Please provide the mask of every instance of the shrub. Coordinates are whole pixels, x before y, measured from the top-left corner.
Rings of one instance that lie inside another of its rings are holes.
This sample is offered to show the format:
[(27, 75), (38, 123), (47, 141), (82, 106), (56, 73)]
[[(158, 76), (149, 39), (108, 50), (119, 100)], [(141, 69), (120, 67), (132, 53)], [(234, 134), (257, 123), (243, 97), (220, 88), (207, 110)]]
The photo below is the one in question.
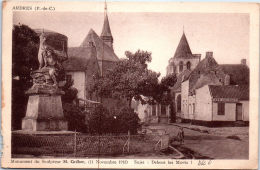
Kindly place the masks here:
[(78, 132), (86, 132), (87, 130), (87, 128), (85, 122), (85, 116), (84, 112), (81, 111), (79, 107), (78, 108), (75, 104), (67, 103), (63, 103), (63, 107), (64, 115), (66, 119), (68, 122), (68, 130), (74, 131), (75, 129)]
[(117, 131), (118, 129), (120, 133), (127, 133), (129, 129), (132, 135), (137, 133), (137, 130), (140, 126), (139, 122), (140, 120), (138, 116), (134, 111), (133, 109), (129, 108), (124, 108), (120, 110), (118, 115), (116, 115), (116, 117), (119, 127), (117, 127)]
[(126, 133), (130, 130), (131, 134), (136, 134), (139, 127), (139, 118), (137, 114), (133, 111), (133, 109), (128, 108), (124, 108), (118, 111), (110, 111), (110, 113), (107, 109), (100, 105), (100, 106), (96, 107), (93, 111), (87, 115), (86, 120), (87, 128), (89, 133), (94, 134), (122, 133)]

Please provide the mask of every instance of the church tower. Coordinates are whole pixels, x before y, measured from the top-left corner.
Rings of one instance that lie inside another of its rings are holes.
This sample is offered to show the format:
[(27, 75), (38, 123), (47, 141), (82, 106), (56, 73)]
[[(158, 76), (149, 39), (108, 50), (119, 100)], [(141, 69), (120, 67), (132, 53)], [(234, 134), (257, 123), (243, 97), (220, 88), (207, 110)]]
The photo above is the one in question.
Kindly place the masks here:
[(105, 4), (104, 19), (103, 27), (102, 31), (101, 36), (100, 36), (103, 41), (104, 42), (110, 47), (113, 49), (113, 38), (110, 27), (108, 18), (107, 13), (107, 5), (105, 0)]
[(185, 33), (183, 32), (182, 36), (173, 57), (169, 59), (169, 62), (167, 68), (167, 75), (172, 74), (176, 74), (177, 76), (181, 73), (186, 70), (193, 70), (197, 65), (200, 61), (201, 55), (199, 54), (192, 54), (189, 44), (186, 37)]

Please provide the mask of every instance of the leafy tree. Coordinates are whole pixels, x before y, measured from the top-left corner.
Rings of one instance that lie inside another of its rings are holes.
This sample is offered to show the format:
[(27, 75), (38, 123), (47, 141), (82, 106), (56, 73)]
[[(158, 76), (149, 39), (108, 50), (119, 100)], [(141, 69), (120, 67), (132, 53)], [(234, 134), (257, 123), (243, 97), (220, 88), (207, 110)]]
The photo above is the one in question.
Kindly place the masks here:
[(148, 69), (147, 64), (152, 60), (150, 52), (138, 50), (137, 52), (133, 53), (126, 51), (126, 59), (122, 59), (116, 63), (115, 67), (107, 71), (103, 77), (96, 75), (94, 81), (92, 88), (91, 87), (92, 91), (97, 92), (98, 95), (104, 97), (110, 97), (125, 98), (128, 102), (130, 108), (132, 99), (140, 100), (144, 103), (149, 101), (142, 100), (142, 95), (148, 97), (150, 102), (152, 102), (157, 93), (157, 88), (159, 84), (158, 79), (160, 74)]
[(172, 98), (171, 92), (170, 88), (174, 86), (177, 80), (177, 78), (175, 74), (172, 74), (168, 75), (162, 78), (160, 83), (158, 87), (158, 91), (159, 91), (157, 94), (156, 98), (157, 102), (163, 104), (167, 105), (171, 104)]
[(39, 38), (35, 32), (32, 29), (25, 25), (14, 25), (12, 32), (13, 37), (12, 48), (12, 105), (12, 129), (21, 129), (21, 120), (25, 115), (28, 98), (29, 97), (25, 95), (25, 91), (29, 89), (32, 85), (32, 80), (30, 76), (30, 71), (37, 69), (38, 65), (38, 60), (37, 58), (39, 42)]

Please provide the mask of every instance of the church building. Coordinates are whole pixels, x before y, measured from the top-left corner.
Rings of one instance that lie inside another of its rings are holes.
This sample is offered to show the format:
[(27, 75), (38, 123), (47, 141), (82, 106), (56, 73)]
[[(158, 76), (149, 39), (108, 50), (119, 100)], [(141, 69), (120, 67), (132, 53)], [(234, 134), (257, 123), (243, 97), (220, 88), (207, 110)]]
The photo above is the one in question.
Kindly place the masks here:
[[(103, 26), (100, 36), (91, 28), (83, 41), (80, 46), (76, 47), (68, 47), (68, 59), (63, 64), (65, 70), (67, 75), (66, 76), (67, 79), (72, 79), (74, 82), (73, 88), (74, 86), (78, 91), (78, 98), (82, 100), (91, 100), (98, 101), (98, 97), (93, 95), (89, 93), (89, 87), (92, 82), (95, 74), (104, 75), (107, 70), (113, 67), (113, 66), (119, 59), (115, 53), (113, 47), (113, 41), (114, 41), (110, 27), (109, 21), (107, 13), (107, 7), (105, 3), (105, 14)], [(104, 104), (106, 101), (105, 99), (102, 103)]]
[(173, 121), (175, 121), (176, 113), (180, 113), (181, 111), (181, 84), (184, 78), (188, 77), (192, 70), (197, 66), (201, 59), (201, 54), (192, 54), (188, 41), (184, 32), (183, 33), (174, 55), (173, 57), (169, 59), (167, 69), (167, 75), (176, 74), (177, 78), (177, 81), (173, 88), (171, 89), (173, 98), (174, 98), (173, 102), (172, 113), (171, 118), (172, 116)]

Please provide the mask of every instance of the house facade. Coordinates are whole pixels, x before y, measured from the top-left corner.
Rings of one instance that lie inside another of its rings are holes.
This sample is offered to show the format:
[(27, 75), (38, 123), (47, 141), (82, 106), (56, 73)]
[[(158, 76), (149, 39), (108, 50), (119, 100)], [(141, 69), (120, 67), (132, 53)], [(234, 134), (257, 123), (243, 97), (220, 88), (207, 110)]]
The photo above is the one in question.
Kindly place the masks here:
[(209, 126), (219, 126), (228, 124), (232, 125), (237, 122), (243, 122), (248, 125), (249, 119), (249, 90), (247, 85), (235, 86), (231, 85), (227, 86), (211, 85), (206, 85), (196, 90), (196, 106), (195, 111), (191, 120), (195, 124), (203, 124)]
[(178, 120), (185, 122), (189, 122), (207, 125), (210, 126), (233, 125), (239, 121), (248, 124), (249, 118), (249, 107), (248, 109), (249, 101), (249, 69), (243, 58), (240, 64), (219, 65), (215, 60), (212, 52), (207, 52), (206, 56), (188, 76), (184, 78), (181, 84), (181, 112), (177, 113)]

